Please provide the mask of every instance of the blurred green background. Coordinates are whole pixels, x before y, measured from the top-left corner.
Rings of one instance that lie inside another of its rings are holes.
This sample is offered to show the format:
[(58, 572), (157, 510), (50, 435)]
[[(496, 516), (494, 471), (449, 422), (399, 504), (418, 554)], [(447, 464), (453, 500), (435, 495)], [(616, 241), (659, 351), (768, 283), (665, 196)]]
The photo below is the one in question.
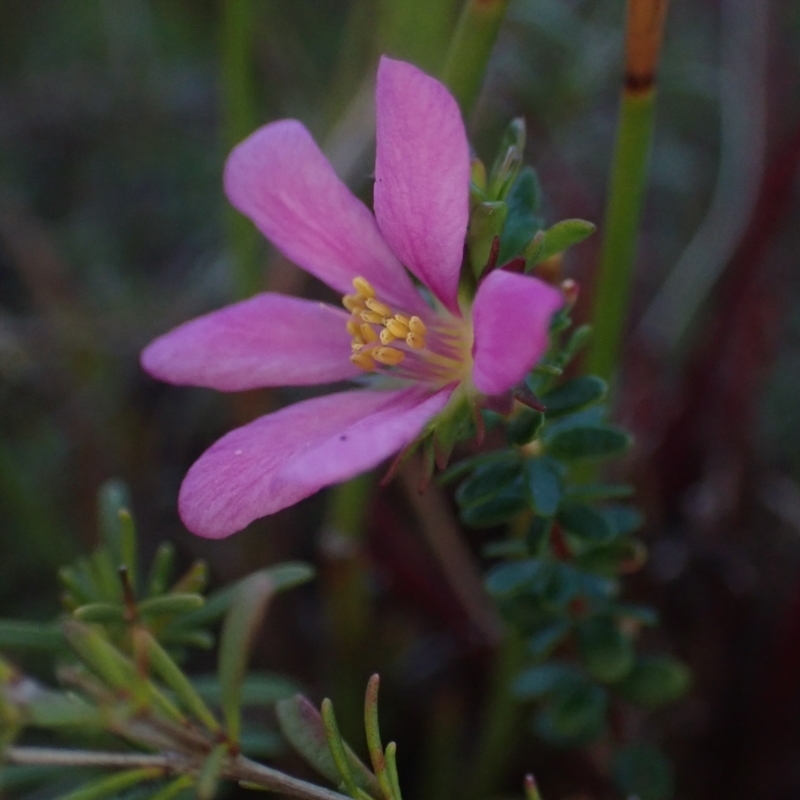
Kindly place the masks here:
[[(428, 800), (451, 792), (479, 728), (490, 650), (491, 610), (476, 587), (476, 555), (485, 536), (465, 532), (464, 569), (447, 569), (447, 547), (463, 548), (461, 537), (437, 550), (437, 530), (456, 526), (448, 496), (435, 489), (422, 503), (403, 481), (369, 492), (363, 537), (332, 529), (353, 509), (329, 509), (323, 493), (224, 542), (204, 542), (185, 533), (174, 510), (178, 487), (190, 463), (223, 431), (308, 393), (276, 389), (231, 396), (158, 384), (141, 373), (137, 354), (151, 338), (190, 317), (262, 289), (337, 300), (277, 254), (225, 205), (220, 176), (229, 147), (261, 123), (291, 115), (307, 124), (349, 185), (368, 200), (373, 156), (373, 76), (381, 52), (408, 59), (434, 73), (439, 69), (461, 4), (454, 0), (8, 0), (0, 6), (0, 615), (45, 619), (57, 610), (54, 568), (96, 540), (95, 493), (109, 476), (128, 481), (148, 553), (165, 537), (177, 541), (184, 558), (207, 557), (216, 583), (287, 557), (310, 559), (322, 568), (317, 587), (280, 602), (265, 631), (262, 662), (297, 674), (318, 694), (339, 691), (341, 706), (375, 668), (387, 679), (384, 728), (398, 739), (410, 795)], [(627, 722), (663, 741), (677, 763), (680, 797), (800, 797), (800, 304), (798, 172), (800, 141), (800, 4), (787, 0), (672, 0), (665, 39), (652, 167), (616, 416), (637, 434), (638, 447), (625, 466), (648, 520), (649, 566), (630, 580), (630, 595), (657, 604), (665, 623), (653, 640), (687, 660), (696, 673), (692, 696), (657, 717)], [(470, 129), (476, 151), (489, 160), (508, 119), (524, 115), (529, 129), (528, 161), (536, 166), (545, 191), (547, 222), (577, 215), (601, 224), (621, 79), (624, 6), (622, 0), (512, 0)], [(606, 796), (597, 753), (562, 753), (535, 741), (524, 727), (497, 791), (518, 791), (521, 773), (535, 768), (548, 797)], [(590, 298), (599, 238), (571, 251), (566, 268)], [(361, 575), (358, 602), (348, 608), (339, 588)]]

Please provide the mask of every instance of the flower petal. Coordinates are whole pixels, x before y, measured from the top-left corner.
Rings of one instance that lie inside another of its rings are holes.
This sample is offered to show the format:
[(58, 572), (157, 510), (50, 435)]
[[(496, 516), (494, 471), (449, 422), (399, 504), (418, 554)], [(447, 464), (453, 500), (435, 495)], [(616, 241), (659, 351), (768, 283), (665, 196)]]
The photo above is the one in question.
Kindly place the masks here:
[(398, 258), (454, 313), (458, 313), (457, 290), (469, 213), (468, 198), (470, 171), (469, 149), (463, 122), (456, 102), (443, 85), (411, 65), (384, 57), (380, 62), (377, 81), (377, 148), (374, 202), (376, 216), (382, 233)]
[(254, 222), (261, 231), (283, 254), (339, 292), (351, 292), (353, 277), (363, 276), (377, 288), (382, 297), (405, 306), (421, 301), (407, 274), (383, 239), (372, 215), (365, 205), (354, 196), (339, 178), (304, 126), (296, 120), (282, 120), (262, 127), (233, 149), (226, 163), (224, 177), (225, 190), (231, 203)]
[(553, 315), (564, 303), (561, 292), (537, 278), (496, 270), (488, 275), (479, 286), (473, 307), (474, 345), (473, 352), (473, 382), (478, 390), (487, 395), (496, 395), (505, 392), (521, 381), (527, 373), (544, 354), (548, 346), (550, 321)]
[(180, 491), (179, 510), (184, 523), (194, 533), (209, 538), (222, 538), (240, 530), (255, 519), (281, 510), (316, 492), (324, 486), (345, 480), (378, 464), (388, 456), (411, 443), (429, 419), (444, 407), (453, 389), (449, 387), (433, 394), (414, 388), (388, 392), (360, 390), (334, 394), (298, 403), (256, 420), (227, 434), (206, 451), (188, 472)]
[(274, 294), (262, 294), (190, 321), (155, 340), (141, 354), (141, 364), (150, 375), (174, 384), (202, 386), (223, 391), (236, 391), (268, 386), (322, 384), (353, 378), (362, 373), (350, 361), (350, 337), (346, 329), (348, 313), (325, 304)]

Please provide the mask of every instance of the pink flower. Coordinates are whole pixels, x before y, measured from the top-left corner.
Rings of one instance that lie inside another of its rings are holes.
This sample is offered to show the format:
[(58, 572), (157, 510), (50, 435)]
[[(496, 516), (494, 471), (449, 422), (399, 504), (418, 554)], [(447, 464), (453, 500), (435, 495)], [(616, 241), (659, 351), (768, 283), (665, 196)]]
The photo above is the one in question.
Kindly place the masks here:
[[(179, 510), (186, 527), (204, 537), (221, 538), (240, 530), (256, 518), (276, 512), (326, 487), (369, 469), (413, 442), (444, 409), (478, 396), (503, 395), (519, 382), (546, 351), (550, 318), (563, 302), (559, 291), (534, 278), (496, 269), (482, 281), (472, 302), (459, 297), (459, 279), (469, 212), (470, 153), (462, 120), (454, 99), (440, 83), (408, 64), (383, 57), (377, 79), (377, 150), (373, 216), (337, 177), (305, 128), (295, 120), (283, 120), (262, 127), (234, 149), (226, 164), (224, 180), (227, 196), (287, 257), (343, 295), (345, 310), (307, 300), (265, 293), (188, 322), (150, 344), (140, 358), (145, 371), (165, 381), (232, 391), (280, 385), (314, 385), (367, 376), (368, 386), (307, 400), (260, 418), (221, 437), (190, 469), (180, 490)], [(418, 279), (427, 292), (418, 290), (405, 268)]]

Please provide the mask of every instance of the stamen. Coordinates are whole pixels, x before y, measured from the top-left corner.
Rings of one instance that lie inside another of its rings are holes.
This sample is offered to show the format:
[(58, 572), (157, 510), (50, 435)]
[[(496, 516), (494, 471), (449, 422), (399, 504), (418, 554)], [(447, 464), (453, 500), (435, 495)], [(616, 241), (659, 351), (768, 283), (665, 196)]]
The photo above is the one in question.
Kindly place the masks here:
[(392, 316), (392, 312), (390, 307), (372, 297), (366, 299), (365, 304), (367, 308), (384, 318)]
[(364, 308), (364, 298), (358, 295), (344, 295), (342, 299), (342, 303), (346, 310), (351, 312), (355, 312)]
[(353, 279), (353, 285), (359, 295), (363, 298), (374, 298), (376, 293), (375, 290), (369, 282), (364, 278), (359, 276)]
[(371, 352), (372, 357), (377, 361), (386, 365), (393, 366), (398, 364), (403, 361), (405, 354), (403, 351), (388, 347), (381, 347), (373, 350)]
[(410, 331), (405, 338), (406, 344), (410, 347), (414, 349), (420, 350), (425, 348), (426, 344), (425, 338), (421, 335)]
[(397, 338), (388, 327), (381, 329), (380, 336), (380, 340), (382, 344), (387, 345), (394, 341)]
[(369, 323), (378, 324), (382, 324), (383, 322), (384, 316), (372, 311), (361, 311), (359, 317), (364, 321)]
[(376, 365), (373, 359), (369, 353), (356, 353), (350, 356), (351, 362), (363, 370), (370, 372), (375, 370)]
[(361, 328), (358, 322), (354, 319), (347, 320), (347, 330), (350, 335), (354, 337), (361, 335)]
[(412, 316), (408, 323), (408, 327), (411, 332), (424, 336), (427, 331), (427, 327), (421, 319), (417, 316)]
[(409, 332), (408, 326), (396, 318), (389, 319), (384, 323), (386, 328), (397, 338), (405, 338)]
[(373, 343), (378, 340), (378, 336), (374, 330), (370, 325), (366, 323), (362, 323), (360, 326), (360, 333), (365, 343)]
[(406, 326), (408, 326), (410, 320), (410, 316), (400, 313), (396, 313), (394, 318)]

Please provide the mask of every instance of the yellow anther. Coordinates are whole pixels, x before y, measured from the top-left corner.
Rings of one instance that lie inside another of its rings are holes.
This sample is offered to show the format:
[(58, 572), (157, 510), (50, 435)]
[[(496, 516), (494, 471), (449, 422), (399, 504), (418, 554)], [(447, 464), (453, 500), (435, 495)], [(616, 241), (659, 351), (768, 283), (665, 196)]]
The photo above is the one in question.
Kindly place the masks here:
[(360, 326), (360, 333), (365, 343), (372, 343), (378, 341), (378, 336), (375, 331), (370, 325), (366, 323), (362, 323)]
[(353, 352), (358, 352), (364, 348), (364, 342), (359, 339), (355, 340), (351, 343), (351, 348)]
[(386, 328), (397, 338), (404, 338), (408, 335), (409, 329), (408, 327), (395, 317), (396, 318), (389, 319), (384, 323)]
[(406, 314), (398, 313), (394, 315), (394, 319), (398, 321), (407, 327), (409, 323), (410, 319)]
[(427, 330), (426, 326), (422, 320), (417, 316), (412, 316), (408, 323), (408, 328), (414, 333), (419, 334), (423, 336), (426, 334)]
[(387, 328), (383, 328), (380, 333), (380, 340), (382, 344), (387, 345), (393, 342), (397, 337)]
[(375, 370), (376, 366), (374, 361), (370, 354), (366, 353), (356, 353), (350, 356), (351, 362), (363, 370), (371, 372)]
[(360, 313), (360, 317), (364, 322), (376, 324), (382, 324), (384, 317), (376, 312), (370, 311), (363, 311)]
[(372, 357), (377, 361), (383, 364), (393, 366), (398, 364), (404, 359), (405, 355), (403, 351), (388, 347), (381, 347), (373, 350), (371, 352)]
[(361, 328), (358, 322), (354, 319), (347, 320), (347, 330), (350, 335), (354, 337), (361, 335)]
[(367, 308), (376, 313), (381, 315), (384, 318), (392, 316), (392, 312), (390, 307), (374, 298), (371, 297), (366, 299), (365, 304)]
[(425, 348), (426, 344), (424, 336), (410, 331), (405, 338), (406, 344), (414, 349), (420, 350)]
[(364, 298), (358, 295), (344, 295), (342, 299), (342, 303), (345, 308), (346, 309), (351, 312), (357, 312), (364, 308)]
[(375, 291), (371, 284), (364, 278), (359, 276), (352, 280), (353, 285), (358, 295), (364, 298), (373, 298), (375, 295)]

